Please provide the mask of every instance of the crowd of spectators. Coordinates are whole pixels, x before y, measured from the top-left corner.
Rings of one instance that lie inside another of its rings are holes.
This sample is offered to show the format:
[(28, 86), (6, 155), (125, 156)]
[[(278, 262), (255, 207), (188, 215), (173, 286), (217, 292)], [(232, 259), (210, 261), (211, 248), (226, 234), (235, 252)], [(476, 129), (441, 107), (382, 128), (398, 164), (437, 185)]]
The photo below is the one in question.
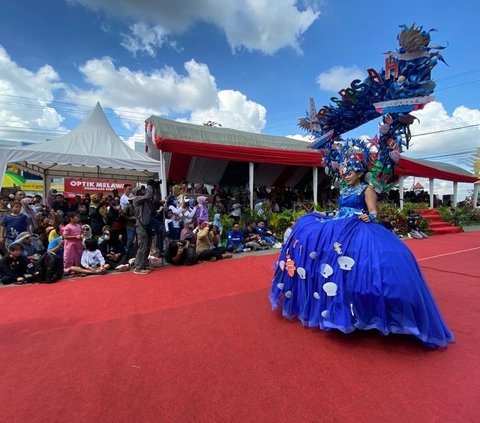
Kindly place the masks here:
[[(191, 264), (230, 258), (232, 254), (281, 247), (276, 234), (267, 227), (265, 221), (242, 222), (237, 211), (245, 206), (242, 190), (229, 194), (217, 187), (213, 196), (197, 186), (194, 193), (184, 188), (162, 200), (160, 196), (159, 182), (151, 180), (144, 186), (133, 187), (126, 184), (122, 195), (115, 191), (108, 195), (96, 194), (77, 195), (71, 200), (52, 190), (45, 200), (39, 195), (28, 196), (21, 190), (0, 198), (0, 253), (2, 257), (0, 273), (2, 284), (21, 284), (33, 281), (40, 282), (53, 282), (67, 275), (96, 275), (111, 271), (123, 271), (132, 270), (138, 274), (147, 274), (152, 267), (163, 265), (164, 260), (172, 265)], [(223, 225), (220, 217), (228, 209), (236, 223), (232, 229), (223, 235)], [(272, 197), (260, 192), (259, 198), (269, 202)], [(213, 205), (218, 212), (212, 217)]]

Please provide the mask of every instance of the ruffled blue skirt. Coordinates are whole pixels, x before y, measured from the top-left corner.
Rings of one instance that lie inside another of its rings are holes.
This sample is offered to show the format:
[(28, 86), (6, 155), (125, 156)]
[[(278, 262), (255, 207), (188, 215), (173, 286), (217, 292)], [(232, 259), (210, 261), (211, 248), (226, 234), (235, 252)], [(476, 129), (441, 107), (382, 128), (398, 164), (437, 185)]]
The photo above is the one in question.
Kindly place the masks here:
[(445, 347), (449, 342), (454, 342), (454, 338), (444, 321), (413, 255), (403, 242), (381, 225), (361, 222), (357, 216), (336, 220), (327, 218), (315, 213), (309, 213), (297, 222), (288, 241), (283, 248), (277, 263), (270, 296), (273, 309), (282, 303), (283, 315), (288, 318), (298, 317), (305, 326), (318, 327), (325, 330), (336, 329), (346, 333), (359, 329), (376, 329), (385, 335), (392, 333), (413, 335), (429, 347)]

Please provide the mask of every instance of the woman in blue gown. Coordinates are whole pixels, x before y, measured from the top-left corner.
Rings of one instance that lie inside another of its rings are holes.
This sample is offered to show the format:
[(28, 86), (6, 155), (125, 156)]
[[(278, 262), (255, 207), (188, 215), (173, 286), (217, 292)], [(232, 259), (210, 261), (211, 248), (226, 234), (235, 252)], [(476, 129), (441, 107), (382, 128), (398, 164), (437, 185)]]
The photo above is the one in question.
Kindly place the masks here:
[(339, 200), (340, 211), (333, 219), (317, 212), (307, 214), (297, 222), (279, 257), (270, 294), (270, 299), (274, 310), (280, 303), (286, 318), (298, 318), (305, 326), (316, 327), (326, 330), (336, 329), (346, 333), (359, 329), (376, 329), (385, 335), (392, 333), (413, 335), (428, 347), (445, 347), (449, 342), (454, 342), (454, 338), (444, 321), (413, 255), (403, 242), (381, 225), (374, 223), (376, 216), (376, 195), (373, 188), (361, 182), (362, 172), (351, 169), (343, 176), (349, 187), (342, 189)]

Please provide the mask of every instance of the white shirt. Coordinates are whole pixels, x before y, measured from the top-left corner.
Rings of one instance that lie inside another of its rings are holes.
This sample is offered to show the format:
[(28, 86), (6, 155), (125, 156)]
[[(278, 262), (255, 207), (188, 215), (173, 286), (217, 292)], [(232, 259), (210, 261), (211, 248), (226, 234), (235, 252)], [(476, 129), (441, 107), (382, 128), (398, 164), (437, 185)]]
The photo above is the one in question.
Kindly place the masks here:
[(122, 209), (125, 207), (128, 202), (128, 196), (124, 194), (123, 194), (120, 199), (120, 205)]

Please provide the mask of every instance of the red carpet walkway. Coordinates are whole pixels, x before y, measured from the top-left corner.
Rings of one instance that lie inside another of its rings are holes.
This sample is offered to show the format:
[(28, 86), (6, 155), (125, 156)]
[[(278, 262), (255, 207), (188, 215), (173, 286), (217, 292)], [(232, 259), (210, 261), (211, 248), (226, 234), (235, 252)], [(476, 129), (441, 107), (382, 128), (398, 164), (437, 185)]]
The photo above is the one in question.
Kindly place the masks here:
[(410, 337), (394, 336), (384, 337), (374, 332), (360, 332), (349, 335), (305, 329), (299, 322), (290, 322), (270, 310), (268, 296), (274, 255), (254, 256), (185, 268), (167, 268), (158, 270), (146, 277), (128, 273), (73, 281), (63, 281), (53, 285), (35, 285), (0, 289), (0, 422), (329, 422), (338, 421), (367, 422), (435, 422), (477, 422), (480, 411), (480, 318), (480, 231), (406, 241), (419, 260), (445, 318), (458, 341), (447, 349), (438, 351), (427, 350)]

